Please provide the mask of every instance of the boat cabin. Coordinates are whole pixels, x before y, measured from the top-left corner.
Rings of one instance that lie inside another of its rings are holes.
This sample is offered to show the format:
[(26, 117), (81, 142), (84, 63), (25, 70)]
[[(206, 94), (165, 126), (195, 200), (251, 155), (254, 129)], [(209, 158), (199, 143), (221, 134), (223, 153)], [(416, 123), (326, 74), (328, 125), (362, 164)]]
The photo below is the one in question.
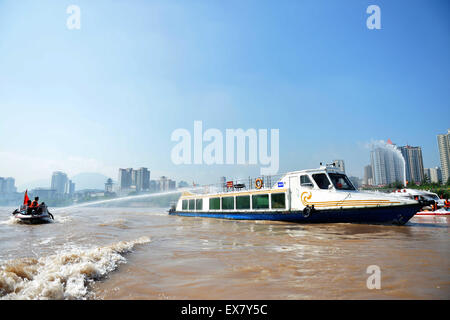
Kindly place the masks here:
[(268, 176), (244, 181), (229, 181), (218, 186), (206, 186), (197, 193), (183, 192), (175, 211), (216, 212), (250, 212), (269, 211), (280, 212), (294, 210), (302, 210), (307, 206), (321, 207), (322, 203), (311, 202), (312, 193), (317, 199), (324, 198), (331, 198), (335, 202), (349, 197), (349, 193), (358, 192), (344, 172), (340, 171), (337, 167), (327, 166), (321, 166), (321, 168), (291, 172), (280, 176)]

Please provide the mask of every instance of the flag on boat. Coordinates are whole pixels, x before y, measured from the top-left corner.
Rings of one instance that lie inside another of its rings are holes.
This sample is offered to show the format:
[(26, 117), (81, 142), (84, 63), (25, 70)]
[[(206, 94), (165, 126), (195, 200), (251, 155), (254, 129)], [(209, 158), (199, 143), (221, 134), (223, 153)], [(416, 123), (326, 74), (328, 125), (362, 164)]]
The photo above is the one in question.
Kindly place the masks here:
[(24, 200), (23, 204), (27, 204), (27, 203), (29, 200), (29, 198), (27, 194), (27, 189), (24, 196)]

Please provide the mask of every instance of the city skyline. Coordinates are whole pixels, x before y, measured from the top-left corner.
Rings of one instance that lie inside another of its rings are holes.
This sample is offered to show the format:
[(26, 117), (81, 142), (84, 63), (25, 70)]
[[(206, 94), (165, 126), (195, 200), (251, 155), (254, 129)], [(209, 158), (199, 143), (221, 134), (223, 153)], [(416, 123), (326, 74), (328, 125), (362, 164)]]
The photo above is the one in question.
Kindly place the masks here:
[[(0, 29), (0, 103), (2, 107), (0, 122), (0, 176), (13, 176), (19, 186), (48, 177), (54, 171), (62, 171), (71, 176), (84, 172), (97, 172), (115, 178), (117, 168), (146, 166), (153, 169), (152, 174), (203, 184), (214, 182), (221, 176), (240, 178), (259, 175), (260, 165), (176, 165), (171, 162), (171, 132), (183, 127), (193, 132), (193, 121), (202, 120), (205, 128), (212, 128), (224, 133), (228, 129), (280, 129), (280, 173), (319, 166), (320, 162), (343, 158), (348, 175), (361, 177), (370, 158), (367, 146), (372, 141), (390, 138), (400, 145), (421, 146), (425, 169), (441, 166), (436, 136), (448, 130), (450, 82), (448, 1), (437, 1), (426, 4), (419, 1), (377, 1), (382, 13), (382, 30), (369, 30), (366, 26), (367, 6), (359, 3), (340, 4), (331, 2), (318, 7), (315, 1), (287, 1), (279, 4), (231, 1), (226, 3), (206, 1), (194, 5), (172, 1), (136, 1), (132, 7), (122, 3), (80, 1), (82, 21), (80, 30), (69, 30), (66, 25), (66, 4), (29, 1), (0, 1), (0, 20), (4, 27)], [(16, 129), (26, 118), (37, 120), (39, 129), (31, 132)], [(422, 117), (429, 110), (429, 117)]]
[[(418, 148), (420, 152), (420, 158), (422, 158), (421, 148), (420, 146), (412, 147), (409, 145), (397, 147), (394, 143), (400, 153), (403, 155), (405, 161), (405, 165), (407, 165), (408, 161), (405, 157), (406, 153), (405, 149), (411, 149), (415, 150)], [(348, 176), (353, 176), (363, 180), (365, 178), (367, 163), (363, 168), (362, 172), (354, 174), (354, 170), (350, 169), (351, 174), (347, 172)], [(128, 169), (115, 168), (112, 170), (116, 171), (119, 169), (119, 176), (117, 180), (113, 179), (114, 183), (118, 183), (120, 186), (120, 170), (130, 170), (137, 173), (138, 171), (143, 169), (148, 170), (144, 167), (139, 167), (139, 169), (135, 170), (131, 168)], [(421, 162), (421, 179), (417, 181), (413, 179), (413, 181), (418, 182), (422, 182), (423, 177), (424, 179), (425, 171), (429, 172), (430, 168), (428, 168)], [(339, 167), (344, 168), (343, 171), (345, 171), (345, 159), (341, 160), (334, 160), (329, 163), (335, 163)], [(370, 154), (373, 153), (373, 149), (368, 148), (366, 144), (364, 148), (367, 152), (369, 159), (369, 166), (371, 165), (370, 162), (372, 162)], [(52, 187), (53, 179), (48, 179), (49, 185), (41, 185), (38, 187), (42, 188), (59, 189)], [(16, 188), (19, 192), (27, 189), (22, 181), (22, 185), (17, 184)], [(212, 178), (204, 184), (216, 183), (215, 182), (220, 176)], [(176, 178), (175, 177), (175, 181), (181, 181), (188, 180), (190, 179)], [(438, 168), (440, 172), (442, 169), (440, 165), (435, 166), (430, 169)], [(115, 176), (114, 174), (108, 175), (100, 171), (100, 173), (108, 177)], [(72, 184), (72, 182), (65, 173), (63, 173), (66, 177), (68, 182)], [(391, 138), (388, 138), (386, 142), (388, 144), (392, 144)], [(156, 174), (156, 176), (160, 177), (164, 177), (168, 175), (162, 174), (160, 175)], [(52, 176), (57, 172), (61, 172), (61, 170), (52, 171)], [(405, 173), (407, 179), (410, 173), (407, 170)], [(81, 171), (76, 173), (78, 174), (88, 173), (87, 172)], [(150, 171), (148, 171), (148, 179), (150, 182)], [(375, 181), (372, 171), (372, 176), (369, 178), (373, 178), (373, 184)], [(384, 141), (382, 140), (374, 142), (376, 144)], [(38, 180), (40, 181), (47, 180), (46, 178)], [(409, 168), (409, 170), (419, 170), (415, 168), (413, 169)], [(154, 172), (158, 172), (158, 170), (154, 170)], [(446, 180), (443, 179), (444, 184)], [(64, 188), (68, 187), (66, 184)], [(142, 189), (148, 189), (149, 185), (148, 187)], [(319, 165), (315, 166), (319, 168)], [(279, 173), (285, 173), (284, 171)], [(14, 176), (14, 182), (16, 179)], [(192, 182), (196, 182), (194, 179)], [(137, 185), (134, 182), (133, 185)], [(372, 140), (372, 145), (374, 143)], [(256, 177), (258, 174), (256, 172)], [(436, 173), (433, 174), (436, 176)], [(405, 181), (409, 181), (408, 179)], [(130, 182), (131, 185), (131, 179)]]
[[(412, 181), (418, 183), (425, 182), (425, 178), (430, 182), (439, 182), (445, 184), (446, 180), (442, 178), (441, 168), (437, 166), (433, 168), (425, 168), (423, 164), (421, 148), (420, 146), (413, 147), (409, 145), (403, 146), (398, 146), (389, 139), (385, 142), (380, 140), (372, 143), (371, 149), (369, 153), (371, 159), (369, 164), (365, 166), (361, 175), (348, 175), (349, 177), (358, 179), (362, 184), (367, 186), (386, 185), (403, 179), (407, 183)], [(106, 177), (105, 190), (107, 190), (106, 184), (110, 184), (111, 189), (113, 185), (117, 185), (117, 190), (132, 191), (146, 191), (155, 190), (155, 182), (164, 186), (165, 182), (160, 182), (165, 179), (174, 186), (169, 189), (174, 189), (176, 184), (176, 180), (168, 179), (163, 175), (159, 176), (159, 180), (151, 180), (149, 168), (139, 167), (139, 169), (128, 168), (126, 169), (118, 168), (119, 172), (118, 179), (114, 180)], [(52, 172), (51, 187), (40, 186), (34, 189), (44, 189), (53, 190), (59, 193), (73, 193), (75, 189), (75, 185), (68, 177), (66, 173), (59, 171)], [(387, 146), (391, 146), (403, 157), (405, 169), (404, 173), (399, 173), (398, 160), (390, 159), (393, 156), (380, 151), (380, 146), (384, 148), (383, 143)], [(345, 172), (345, 160), (333, 160), (332, 163)], [(0, 177), (0, 187), (5, 179), (13, 182), (8, 182), (16, 191), (15, 178), (10, 177), (6, 178)], [(444, 136), (448, 139), (446, 135), (437, 135), (438, 140)], [(161, 190), (169, 190), (165, 186)], [(182, 179), (178, 182), (186, 183)], [(417, 178), (411, 179), (412, 175)], [(62, 177), (62, 182), (58, 182)]]

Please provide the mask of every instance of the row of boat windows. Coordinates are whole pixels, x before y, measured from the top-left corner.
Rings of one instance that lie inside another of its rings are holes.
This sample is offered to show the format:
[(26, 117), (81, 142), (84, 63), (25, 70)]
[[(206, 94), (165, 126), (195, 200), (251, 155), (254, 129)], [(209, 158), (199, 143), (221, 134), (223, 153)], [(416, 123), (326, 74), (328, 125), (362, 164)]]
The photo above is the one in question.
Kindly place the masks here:
[[(273, 193), (269, 198), (269, 194), (265, 194), (236, 196), (223, 197), (209, 198), (209, 209), (214, 210), (255, 209), (286, 209), (285, 197), (285, 193)], [(192, 199), (190, 200), (182, 200), (182, 210), (203, 210), (203, 199)]]

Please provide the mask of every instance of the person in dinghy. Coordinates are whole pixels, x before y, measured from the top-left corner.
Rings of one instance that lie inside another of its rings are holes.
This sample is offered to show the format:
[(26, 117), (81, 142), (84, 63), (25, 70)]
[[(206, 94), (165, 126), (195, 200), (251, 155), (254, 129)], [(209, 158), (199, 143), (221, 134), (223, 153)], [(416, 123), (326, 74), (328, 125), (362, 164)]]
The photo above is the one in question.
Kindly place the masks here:
[(30, 223), (37, 223), (50, 222), (50, 218), (54, 221), (54, 216), (49, 212), (47, 206), (43, 201), (40, 205), (39, 203), (39, 197), (35, 197), (34, 201), (32, 201), (28, 198), (27, 189), (24, 196), (24, 200), (22, 205), (12, 213), (14, 216), (23, 222)]

